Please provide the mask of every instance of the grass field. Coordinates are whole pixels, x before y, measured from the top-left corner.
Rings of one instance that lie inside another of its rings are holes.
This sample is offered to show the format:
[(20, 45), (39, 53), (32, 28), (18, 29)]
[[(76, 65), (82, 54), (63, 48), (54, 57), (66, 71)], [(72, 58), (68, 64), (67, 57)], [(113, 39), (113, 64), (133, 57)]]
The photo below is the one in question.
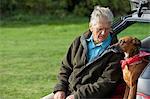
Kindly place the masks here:
[[(65, 20), (57, 21), (49, 20), (47, 19), (44, 23), (43, 21), (38, 23), (31, 22), (7, 21), (2, 21), (0, 27), (0, 99), (38, 99), (43, 96), (51, 92), (54, 86), (57, 81), (56, 79), (60, 66), (61, 61), (67, 49), (75, 37), (87, 30), (88, 26), (88, 19), (76, 18), (75, 19), (69, 18), (74, 21)], [(142, 39), (150, 35), (150, 24), (136, 24), (122, 32), (119, 36), (130, 35), (135, 36)]]

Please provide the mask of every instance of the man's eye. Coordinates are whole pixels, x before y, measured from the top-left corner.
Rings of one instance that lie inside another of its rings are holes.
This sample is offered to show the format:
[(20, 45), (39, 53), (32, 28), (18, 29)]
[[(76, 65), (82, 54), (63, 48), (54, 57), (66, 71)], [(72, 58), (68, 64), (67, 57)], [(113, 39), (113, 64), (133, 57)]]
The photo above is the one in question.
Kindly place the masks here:
[(96, 31), (101, 31), (103, 29), (99, 29)]

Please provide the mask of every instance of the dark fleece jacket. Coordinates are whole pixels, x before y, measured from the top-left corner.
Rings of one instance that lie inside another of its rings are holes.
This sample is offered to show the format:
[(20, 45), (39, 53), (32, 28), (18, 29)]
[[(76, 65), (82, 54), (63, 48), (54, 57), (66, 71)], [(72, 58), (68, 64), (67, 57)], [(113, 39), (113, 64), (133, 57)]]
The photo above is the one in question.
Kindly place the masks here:
[[(87, 61), (87, 48), (86, 39), (90, 37), (92, 32), (88, 31), (81, 36), (77, 37), (71, 45), (62, 62), (62, 64), (58, 78), (59, 82), (56, 85), (54, 89), (54, 93), (61, 90), (66, 92), (66, 95), (73, 94), (74, 94), (75, 98), (75, 99), (102, 98), (106, 98), (110, 96), (111, 94), (115, 89), (117, 83), (119, 83), (119, 82), (122, 77), (122, 73), (120, 64), (120, 60), (123, 59), (124, 55), (119, 51), (117, 47), (113, 46), (109, 46), (101, 55), (92, 61), (90, 62)], [(118, 37), (114, 36), (111, 45), (117, 42), (117, 38)]]

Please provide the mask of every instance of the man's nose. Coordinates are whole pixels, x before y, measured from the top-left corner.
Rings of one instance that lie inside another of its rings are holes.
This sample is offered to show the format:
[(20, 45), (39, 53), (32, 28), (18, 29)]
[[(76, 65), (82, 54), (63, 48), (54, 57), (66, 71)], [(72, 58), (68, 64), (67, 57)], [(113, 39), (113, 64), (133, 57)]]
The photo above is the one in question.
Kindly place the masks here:
[(105, 34), (105, 30), (102, 30), (101, 35), (104, 35)]

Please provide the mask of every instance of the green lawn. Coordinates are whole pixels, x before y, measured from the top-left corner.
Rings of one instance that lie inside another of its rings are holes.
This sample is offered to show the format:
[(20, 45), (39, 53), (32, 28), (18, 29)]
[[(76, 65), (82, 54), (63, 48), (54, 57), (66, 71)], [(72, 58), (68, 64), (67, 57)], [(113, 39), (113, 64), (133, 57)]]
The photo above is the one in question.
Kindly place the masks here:
[[(73, 19), (76, 21), (72, 21), (62, 20), (61, 21), (59, 25), (59, 21), (54, 21), (56, 22), (50, 20), (45, 23), (41, 22), (42, 23), (33, 24), (26, 22), (28, 23), (10, 22), (8, 20), (6, 24), (6, 22), (2, 22), (0, 26), (0, 99), (38, 99), (43, 96), (51, 92), (54, 86), (57, 81), (56, 79), (58, 71), (59, 71), (61, 60), (63, 57), (67, 49), (75, 37), (87, 30), (88, 26), (88, 20), (84, 18), (82, 22), (80, 18), (78, 19)], [(150, 33), (150, 25), (146, 24), (136, 24), (131, 27), (127, 29), (120, 34), (119, 36), (130, 35), (135, 36), (141, 39), (147, 37)]]

